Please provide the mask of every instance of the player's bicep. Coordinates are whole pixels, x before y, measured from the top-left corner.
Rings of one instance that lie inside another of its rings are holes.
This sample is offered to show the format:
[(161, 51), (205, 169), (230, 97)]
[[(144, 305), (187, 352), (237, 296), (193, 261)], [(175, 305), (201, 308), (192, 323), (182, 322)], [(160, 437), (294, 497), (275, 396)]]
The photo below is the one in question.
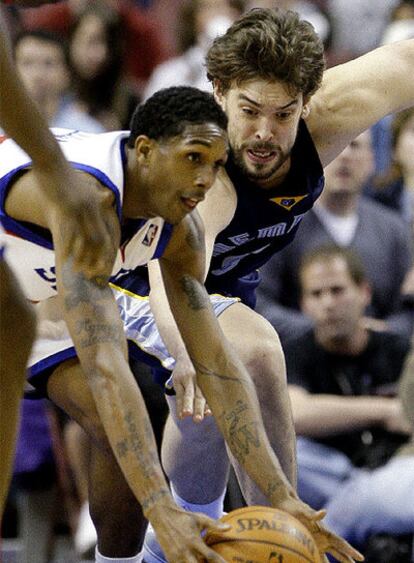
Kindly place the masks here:
[(224, 168), (219, 174), (213, 186), (208, 192), (204, 201), (198, 205), (197, 209), (203, 222), (205, 234), (206, 256), (206, 271), (208, 271), (210, 264), (213, 252), (215, 240), (218, 234), (227, 227), (234, 215), (237, 202), (237, 198), (235, 190)]
[[(310, 114), (306, 121), (324, 166), (328, 164), (356, 137), (386, 115), (404, 108), (412, 104), (414, 99), (414, 84), (410, 78), (414, 70), (414, 41), (405, 41), (398, 44), (384, 46), (356, 59), (329, 69), (325, 72), (321, 88), (312, 98)], [(400, 84), (397, 89), (394, 84)]]

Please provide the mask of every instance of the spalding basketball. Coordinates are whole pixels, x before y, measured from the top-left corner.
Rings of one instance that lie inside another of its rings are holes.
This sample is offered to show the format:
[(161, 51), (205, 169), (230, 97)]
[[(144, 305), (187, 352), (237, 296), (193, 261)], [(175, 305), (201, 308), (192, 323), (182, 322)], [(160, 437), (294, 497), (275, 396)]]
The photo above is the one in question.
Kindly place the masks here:
[(289, 514), (280, 510), (262, 506), (252, 506), (244, 508), (237, 509), (222, 517), (221, 520), (232, 526), (228, 531), (217, 533), (207, 533), (205, 540), (210, 547), (230, 563), (321, 563), (320, 556), (311, 533), (299, 521)]

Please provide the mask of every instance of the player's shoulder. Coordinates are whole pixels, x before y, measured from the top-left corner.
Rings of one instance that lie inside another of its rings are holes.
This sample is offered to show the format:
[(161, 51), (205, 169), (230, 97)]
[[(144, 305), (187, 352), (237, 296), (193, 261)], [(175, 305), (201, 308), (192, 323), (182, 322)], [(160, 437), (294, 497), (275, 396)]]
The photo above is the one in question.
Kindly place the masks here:
[(213, 185), (207, 194), (205, 199), (197, 208), (200, 216), (207, 230), (212, 230), (216, 234), (222, 231), (228, 224), (231, 220), (235, 212), (237, 204), (237, 195), (234, 186), (225, 169), (223, 167), (219, 172)]

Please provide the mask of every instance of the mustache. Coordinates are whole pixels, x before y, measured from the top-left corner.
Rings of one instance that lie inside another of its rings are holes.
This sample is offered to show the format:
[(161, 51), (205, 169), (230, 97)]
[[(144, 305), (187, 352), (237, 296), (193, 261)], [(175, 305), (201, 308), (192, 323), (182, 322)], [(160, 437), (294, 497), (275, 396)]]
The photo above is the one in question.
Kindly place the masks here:
[(275, 152), (280, 151), (280, 146), (274, 144), (270, 142), (251, 142), (247, 143), (244, 143), (241, 148), (243, 149), (256, 150), (260, 150), (268, 152)]

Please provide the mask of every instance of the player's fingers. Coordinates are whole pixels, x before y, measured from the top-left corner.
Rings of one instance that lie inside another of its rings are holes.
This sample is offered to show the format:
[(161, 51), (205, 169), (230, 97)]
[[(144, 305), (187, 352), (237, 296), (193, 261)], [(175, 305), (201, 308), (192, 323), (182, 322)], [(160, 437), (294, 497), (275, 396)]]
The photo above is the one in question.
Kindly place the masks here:
[(193, 418), (194, 422), (200, 422), (204, 419), (205, 407), (206, 402), (204, 397), (200, 389), (196, 386), (194, 401)]
[(179, 417), (183, 416), (182, 415), (184, 399), (184, 386), (175, 382), (174, 383), (174, 384), (170, 386), (173, 387), (175, 391), (176, 407), (177, 412)]
[(194, 386), (191, 380), (187, 384), (184, 389), (183, 397), (182, 408), (181, 412), (179, 411), (181, 417), (193, 416), (194, 398)]
[(204, 543), (204, 545), (200, 550), (200, 555), (203, 557), (200, 559), (197, 560), (199, 561), (206, 561), (210, 563), (226, 563), (224, 559), (221, 556), (206, 545)]

